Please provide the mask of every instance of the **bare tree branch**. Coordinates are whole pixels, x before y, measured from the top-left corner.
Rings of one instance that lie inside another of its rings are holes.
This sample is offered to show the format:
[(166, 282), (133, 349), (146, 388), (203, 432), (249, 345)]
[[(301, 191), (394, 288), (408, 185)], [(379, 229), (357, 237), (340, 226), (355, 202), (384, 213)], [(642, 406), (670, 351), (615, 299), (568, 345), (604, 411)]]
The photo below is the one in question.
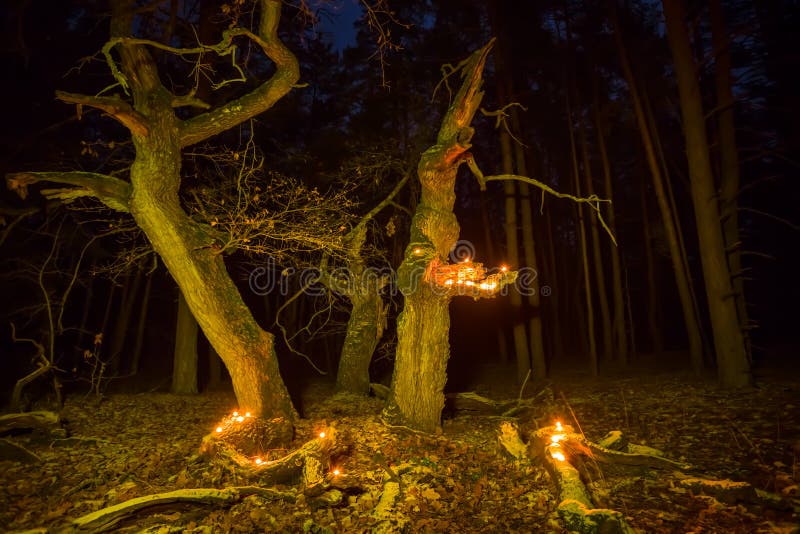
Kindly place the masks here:
[(187, 120), (181, 124), (181, 146), (185, 147), (197, 143), (233, 127), (257, 115), (270, 108), (281, 98), (290, 91), (300, 77), (298, 60), (284, 45), (278, 37), (277, 31), (282, 2), (275, 0), (261, 0), (261, 15), (258, 36), (242, 29), (241, 33), (253, 39), (276, 65), (276, 71), (270, 79), (247, 94), (220, 107)]
[(60, 100), (67, 103), (73, 103), (78, 105), (78, 117), (81, 118), (81, 106), (85, 105), (105, 112), (125, 126), (133, 133), (137, 135), (144, 136), (148, 134), (148, 128), (146, 124), (146, 120), (143, 116), (133, 109), (131, 105), (118, 96), (105, 97), (99, 96), (91, 96), (61, 91), (56, 91), (56, 97)]
[(69, 202), (81, 197), (95, 197), (112, 210), (128, 213), (131, 188), (129, 183), (111, 176), (97, 173), (78, 171), (69, 172), (30, 172), (14, 173), (6, 175), (7, 187), (18, 194), (24, 200), (28, 195), (27, 186), (39, 182), (54, 182), (76, 186), (76, 188), (52, 189), (42, 190), (42, 194), (47, 198), (58, 199)]

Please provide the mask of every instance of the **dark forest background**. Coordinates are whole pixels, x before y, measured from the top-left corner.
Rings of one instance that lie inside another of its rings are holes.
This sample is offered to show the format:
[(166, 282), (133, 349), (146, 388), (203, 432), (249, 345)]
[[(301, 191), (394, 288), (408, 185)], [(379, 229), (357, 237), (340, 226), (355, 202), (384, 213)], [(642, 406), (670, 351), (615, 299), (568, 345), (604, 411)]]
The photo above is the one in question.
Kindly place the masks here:
[[(598, 133), (603, 132), (612, 181), (617, 249), (602, 230), (596, 251), (589, 245), (590, 294), (595, 303), (612, 294), (611, 257), (616, 249), (622, 264), (628, 360), (601, 354), (600, 373), (654, 364), (688, 369), (687, 339), (667, 241), (621, 59), (625, 54), (659, 141), (660, 166), (669, 185), (699, 308), (704, 344), (711, 340), (674, 73), (659, 2), (633, 0), (616, 5), (616, 21), (608, 3), (576, 1), (407, 1), (380, 4), (356, 22), (355, 42), (342, 42), (338, 17), (357, 8), (333, 2), (284, 7), (281, 36), (301, 61), (301, 86), (244, 128), (215, 138), (213, 154), (244, 155), (251, 135), (267, 169), (262, 185), (277, 201), (264, 207), (280, 214), (293, 183), (332, 194), (343, 190), (354, 204), (341, 206), (345, 226), (386, 196), (432, 142), (456, 81), (444, 86), (442, 65), (454, 65), (494, 37), (498, 39), (486, 72), (484, 110), (507, 109), (507, 121), (478, 113), (473, 151), (486, 173), (502, 173), (503, 136), (522, 151), (527, 174), (565, 193), (576, 194), (569, 123), (581, 130), (586, 156), (578, 160), (582, 178), (590, 168), (594, 192), (607, 198)], [(12, 342), (11, 322), (17, 337), (32, 339), (53, 353), (65, 385), (83, 390), (95, 384), (98, 362), (103, 364), (104, 387), (168, 388), (172, 364), (179, 294), (175, 285), (133, 225), (84, 198), (67, 204), (32, 193), (24, 200), (4, 189), (0, 196), (0, 359), (3, 392), (37, 366), (31, 342)], [(718, 51), (713, 40), (708, 1), (689, 1), (688, 19), (707, 120), (710, 149), (716, 172), (720, 172), (718, 114), (733, 110), (740, 172), (737, 208), (743, 285), (754, 368), (797, 364), (798, 251), (798, 105), (800, 61), (795, 31), (800, 23), (800, 4), (791, 0), (723, 2), (734, 102), (721, 102), (715, 87)], [(55, 89), (94, 95), (110, 84), (107, 66), (98, 52), (108, 37), (108, 11), (103, 2), (20, 0), (2, 6), (3, 127), (0, 131), (0, 171), (80, 169), (99, 172), (123, 169), (131, 151), (121, 126), (102, 114), (55, 101)], [(574, 203), (532, 193), (528, 205), (517, 188), (514, 218), (530, 209), (541, 298), (538, 307), (526, 298), (516, 307), (508, 296), (490, 300), (453, 300), (449, 389), (459, 389), (477, 381), (483, 364), (515, 365), (513, 326), (540, 316), (549, 370), (587, 371), (588, 332), (579, 220)], [(292, 389), (317, 373), (310, 364), (335, 375), (350, 305), (333, 293), (290, 298), (304, 283), (299, 273), (319, 260), (312, 253), (283, 247), (278, 236), (271, 254), (232, 253), (225, 262), (260, 324), (278, 336), (282, 372)], [(525, 267), (524, 244), (509, 250), (507, 192), (502, 183), (490, 183), (484, 193), (465, 167), (457, 185), (456, 214), (477, 262)], [(400, 263), (419, 189), (413, 179), (370, 227), (371, 266), (390, 269)], [(247, 3), (198, 1), (155, 6), (154, 20), (168, 21), (151, 32), (166, 42), (214, 32), (227, 23), (219, 8), (247, 10)], [(186, 156), (183, 190), (187, 205), (237, 177), (201, 148)], [(371, 366), (373, 380), (387, 382), (391, 372), (395, 322), (403, 299), (387, 290), (388, 321)], [(157, 59), (173, 68), (167, 84), (178, 92), (192, 88), (197, 65), (163, 53)], [(216, 386), (221, 374), (205, 340), (199, 339), (200, 387)], [(248, 279), (257, 267), (267, 267), (283, 285), (263, 296), (248, 288)], [(225, 101), (248, 88), (249, 81), (213, 89), (206, 81), (199, 85), (209, 103)], [(271, 67), (242, 48), (241, 60), (251, 72), (268, 72)], [(233, 77), (229, 60), (205, 66)], [(603, 335), (602, 310), (595, 304), (598, 344)], [(595, 265), (605, 268), (599, 280)]]

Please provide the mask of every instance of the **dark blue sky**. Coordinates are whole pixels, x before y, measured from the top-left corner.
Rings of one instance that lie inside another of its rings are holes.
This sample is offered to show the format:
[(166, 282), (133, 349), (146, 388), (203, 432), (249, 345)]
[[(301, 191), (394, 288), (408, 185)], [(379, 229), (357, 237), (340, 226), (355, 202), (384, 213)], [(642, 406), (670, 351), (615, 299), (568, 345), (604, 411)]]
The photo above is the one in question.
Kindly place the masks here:
[(353, 25), (356, 20), (361, 17), (363, 12), (359, 0), (340, 0), (333, 2), (328, 2), (321, 6), (324, 10), (320, 12), (318, 31), (325, 34), (331, 38), (335, 50), (340, 51), (346, 47), (355, 44), (356, 31)]

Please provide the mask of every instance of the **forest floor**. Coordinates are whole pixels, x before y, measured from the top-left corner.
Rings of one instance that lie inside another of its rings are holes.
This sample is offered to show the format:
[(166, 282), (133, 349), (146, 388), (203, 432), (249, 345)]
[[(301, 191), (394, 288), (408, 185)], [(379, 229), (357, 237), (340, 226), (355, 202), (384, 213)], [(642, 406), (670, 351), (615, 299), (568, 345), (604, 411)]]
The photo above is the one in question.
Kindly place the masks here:
[[(783, 497), (784, 509), (743, 502), (724, 502), (680, 488), (677, 472), (645, 470), (633, 476), (607, 472), (587, 482), (598, 505), (620, 511), (632, 527), (641, 532), (798, 532), (800, 501), (800, 385), (790, 377), (775, 376), (746, 391), (724, 391), (706, 382), (675, 373), (655, 376), (592, 380), (581, 376), (566, 376), (552, 380), (553, 400), (518, 421), (522, 435), (557, 419), (580, 428), (590, 440), (597, 440), (611, 430), (622, 430), (633, 443), (645, 444), (665, 451), (668, 457), (693, 465), (692, 476), (745, 482)], [(341, 503), (332, 507), (318, 507), (290, 485), (281, 489), (293, 497), (280, 503), (251, 495), (229, 506), (175, 504), (142, 510), (132, 519), (115, 527), (121, 532), (370, 532), (387, 473), (403, 473), (394, 515), (407, 532), (564, 532), (555, 511), (557, 495), (546, 471), (536, 464), (520, 468), (499, 452), (497, 441), (498, 417), (446, 414), (440, 436), (425, 436), (386, 428), (379, 419), (380, 400), (332, 396), (331, 385), (319, 382), (304, 389), (304, 418), (297, 426), (296, 444), (313, 439), (320, 428), (333, 424), (347, 450), (334, 464), (349, 489)], [(0, 461), (0, 531), (41, 528), (41, 532), (66, 530), (71, 519), (135, 497), (187, 488), (221, 488), (258, 484), (233, 470), (197, 456), (200, 439), (236, 407), (230, 393), (209, 393), (190, 397), (158, 393), (109, 395), (104, 398), (70, 396), (61, 414), (72, 440), (54, 442), (28, 434), (10, 437), (42, 458), (39, 465)], [(477, 392), (492, 397), (516, 398), (518, 392), (501, 384), (478, 385)]]

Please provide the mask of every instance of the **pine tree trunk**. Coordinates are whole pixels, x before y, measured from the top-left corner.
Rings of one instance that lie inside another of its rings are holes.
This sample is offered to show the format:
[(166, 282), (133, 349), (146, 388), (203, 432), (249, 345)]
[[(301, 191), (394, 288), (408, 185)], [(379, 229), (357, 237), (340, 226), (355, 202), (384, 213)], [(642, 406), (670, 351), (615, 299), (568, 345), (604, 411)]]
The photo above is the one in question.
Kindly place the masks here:
[(739, 162), (735, 130), (734, 110), (735, 100), (732, 90), (731, 71), (731, 45), (726, 28), (724, 13), (721, 0), (710, 0), (709, 5), (713, 46), (715, 53), (715, 64), (714, 68), (718, 113), (717, 119), (719, 148), (720, 188), (720, 206), (723, 225), (723, 232), (728, 255), (728, 263), (732, 278), (740, 327), (744, 336), (746, 350), (749, 358), (751, 352), (747, 309), (742, 272), (741, 249), (738, 221), (738, 199), (740, 176)]
[[(629, 353), (625, 313), (624, 285), (622, 280), (621, 255), (619, 246), (611, 247), (612, 286), (614, 307), (612, 328), (614, 333), (614, 346), (618, 361), (624, 365), (628, 365)], [(604, 122), (599, 109), (595, 105), (595, 119), (598, 147), (601, 157), (604, 180), (605, 197), (613, 201), (607, 212), (607, 220), (609, 228), (613, 234), (617, 236), (616, 225), (616, 211), (619, 207), (614, 200), (611, 169), (605, 143)]]
[(658, 293), (656, 262), (653, 250), (653, 240), (645, 187), (641, 186), (641, 203), (643, 238), (646, 268), (645, 272), (647, 288), (647, 321), (652, 347), (652, 352), (657, 355), (663, 354), (664, 349), (663, 336), (660, 329), (659, 312), (660, 307)]
[[(590, 371), (593, 377), (599, 374), (595, 332), (595, 321), (592, 296), (590, 271), (585, 224), (582, 204), (576, 203), (576, 208), (583, 276), (585, 303), (585, 309), (586, 335), (589, 353)], [(575, 190), (575, 196), (581, 197), (580, 176), (578, 162), (578, 157), (573, 123), (571, 106), (567, 100), (567, 116), (571, 150), (572, 167)]]
[[(518, 291), (512, 291), (510, 297), (510, 321), (512, 328), (515, 358), (517, 366), (517, 379), (520, 384), (528, 374), (530, 367), (529, 345), (523, 316), (522, 297)], [(518, 226), (516, 193), (517, 185), (511, 180), (504, 182), (505, 206), (505, 225), (508, 262), (515, 268), (520, 265), (519, 252)], [(504, 174), (513, 174), (513, 157), (511, 147), (511, 139), (507, 132), (501, 130), (500, 137), (502, 167)]]
[(610, 1), (615, 39), (619, 53), (621, 66), (628, 85), (640, 133), (652, 179), (657, 200), (664, 226), (665, 234), (671, 258), (689, 344), (689, 351), (693, 369), (697, 375), (703, 371), (703, 348), (700, 328), (690, 286), (689, 277), (679, 243), (679, 238), (665, 188), (662, 172), (657, 160), (653, 139), (657, 132), (652, 132), (648, 126), (643, 106), (622, 38), (621, 29), (616, 13), (616, 2)]
[(723, 385), (733, 387), (747, 386), (751, 380), (749, 363), (742, 333), (740, 329), (720, 219), (720, 213), (710, 160), (701, 95), (685, 22), (685, 8), (683, 0), (662, 0), (669, 44), (672, 51), (679, 92), (691, 186), (706, 292), (711, 320), (719, 378)]
[(142, 277), (142, 272), (138, 267), (133, 275), (133, 280), (132, 284), (129, 275), (125, 281), (125, 286), (119, 313), (116, 318), (114, 332), (111, 339), (110, 362), (110, 374), (115, 375), (123, 368), (121, 360), (134, 306), (137, 298)]
[[(593, 265), (597, 291), (597, 299), (601, 318), (603, 350), (601, 359), (605, 362), (611, 361), (613, 356), (613, 343), (612, 320), (607, 292), (602, 250), (598, 228), (599, 224), (596, 213), (591, 211), (588, 222), (592, 246)], [(591, 168), (585, 124), (581, 121), (579, 135), (586, 187), (586, 195), (590, 197), (594, 194), (593, 176)]]
[(180, 394), (194, 394), (198, 393), (197, 376), (198, 363), (197, 346), (198, 325), (191, 313), (184, 297), (179, 290), (178, 295), (173, 362), (173, 367), (171, 393)]
[[(530, 317), (528, 325), (529, 344), (532, 368), (532, 376), (537, 379), (544, 379), (547, 375), (547, 366), (543, 340), (542, 317), (541, 310), (539, 269), (535, 247), (533, 219), (533, 206), (531, 200), (531, 188), (528, 184), (520, 183), (520, 204), (522, 219), (522, 242), (525, 260), (525, 267), (533, 270), (534, 274), (529, 285), (528, 305), (530, 309)], [(524, 150), (521, 144), (516, 143), (514, 152), (517, 174), (524, 176), (528, 176)], [(517, 107), (511, 109), (512, 129), (521, 137), (521, 130)]]
[(136, 335), (130, 363), (128, 370), (129, 374), (134, 375), (138, 373), (144, 342), (144, 338), (146, 325), (147, 311), (149, 305), (149, 301), (154, 274), (152, 272), (147, 274), (147, 279), (144, 290), (139, 309), (139, 315), (137, 321)]

